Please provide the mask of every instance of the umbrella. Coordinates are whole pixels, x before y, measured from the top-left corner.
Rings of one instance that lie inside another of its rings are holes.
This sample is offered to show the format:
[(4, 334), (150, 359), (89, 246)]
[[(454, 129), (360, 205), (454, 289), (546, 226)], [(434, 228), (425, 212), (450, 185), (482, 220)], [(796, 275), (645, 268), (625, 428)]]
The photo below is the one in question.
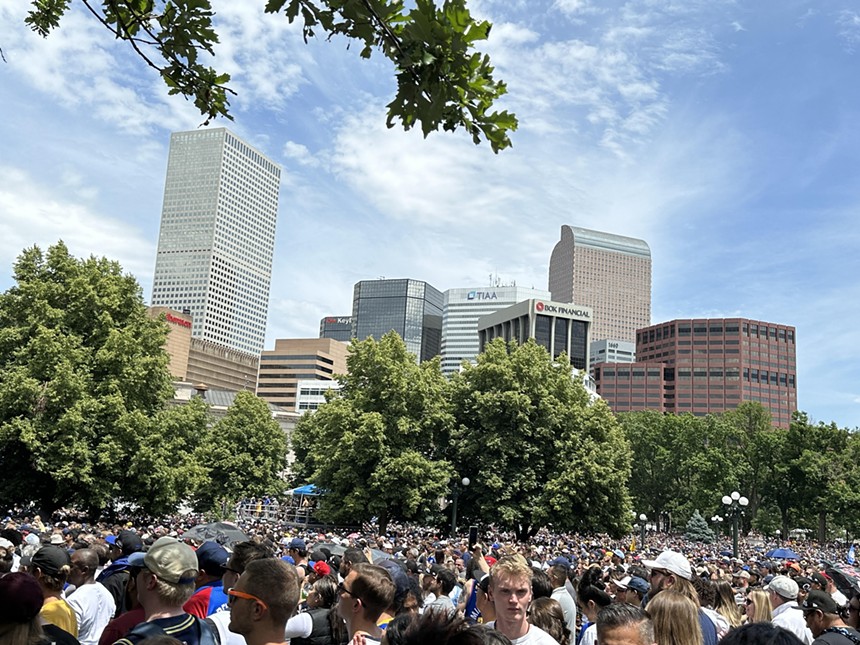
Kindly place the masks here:
[[(324, 542), (326, 543), (317, 543), (312, 546), (314, 550), (320, 549), (324, 547), (328, 549), (332, 555), (343, 555), (346, 549), (346, 547), (332, 543)], [(386, 552), (376, 549), (370, 549), (373, 562), (375, 562), (381, 559), (393, 559), (392, 555)]]
[(211, 523), (198, 525), (186, 531), (181, 535), (182, 539), (191, 539), (203, 541), (214, 541), (220, 544), (225, 545), (237, 542), (246, 541), (250, 538), (236, 526), (230, 523), (224, 522), (213, 522)]
[(293, 495), (318, 496), (320, 492), (314, 484), (307, 484), (293, 489), (287, 492)]
[(860, 572), (854, 567), (848, 565), (834, 564), (828, 561), (824, 561), (825, 567), (825, 571), (833, 580), (837, 588), (850, 598), (855, 593), (860, 592)]
[(788, 548), (778, 548), (770, 551), (765, 554), (767, 557), (781, 559), (786, 559), (799, 560), (800, 556), (795, 552)]

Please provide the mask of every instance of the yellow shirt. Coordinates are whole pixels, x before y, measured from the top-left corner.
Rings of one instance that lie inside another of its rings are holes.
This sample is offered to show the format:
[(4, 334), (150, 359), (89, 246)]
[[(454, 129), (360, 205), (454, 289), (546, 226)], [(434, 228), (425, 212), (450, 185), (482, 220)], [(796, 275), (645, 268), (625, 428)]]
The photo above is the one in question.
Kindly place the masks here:
[(57, 598), (51, 597), (45, 599), (40, 615), (45, 621), (58, 627), (69, 633), (77, 639), (78, 634), (78, 628), (76, 616), (71, 606), (65, 600)]

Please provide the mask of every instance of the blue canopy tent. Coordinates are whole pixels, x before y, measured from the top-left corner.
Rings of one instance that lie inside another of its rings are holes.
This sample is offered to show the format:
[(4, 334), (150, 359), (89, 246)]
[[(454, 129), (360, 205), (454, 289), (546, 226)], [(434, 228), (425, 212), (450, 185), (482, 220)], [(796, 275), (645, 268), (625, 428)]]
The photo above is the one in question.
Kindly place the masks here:
[(292, 495), (309, 496), (317, 496), (321, 494), (319, 490), (314, 484), (307, 484), (288, 491), (288, 493)]

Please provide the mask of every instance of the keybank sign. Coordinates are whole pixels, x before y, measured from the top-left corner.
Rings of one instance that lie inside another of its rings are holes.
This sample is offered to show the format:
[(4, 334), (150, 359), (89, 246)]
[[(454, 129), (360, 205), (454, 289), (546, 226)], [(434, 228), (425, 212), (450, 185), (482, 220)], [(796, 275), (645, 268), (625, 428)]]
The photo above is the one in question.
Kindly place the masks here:
[(497, 296), (496, 292), (470, 291), (467, 295), (467, 300), (496, 300)]
[(591, 318), (591, 312), (586, 310), (577, 309), (549, 304), (539, 301), (535, 302), (535, 311), (542, 313), (555, 313), (570, 316), (574, 316), (587, 318)]

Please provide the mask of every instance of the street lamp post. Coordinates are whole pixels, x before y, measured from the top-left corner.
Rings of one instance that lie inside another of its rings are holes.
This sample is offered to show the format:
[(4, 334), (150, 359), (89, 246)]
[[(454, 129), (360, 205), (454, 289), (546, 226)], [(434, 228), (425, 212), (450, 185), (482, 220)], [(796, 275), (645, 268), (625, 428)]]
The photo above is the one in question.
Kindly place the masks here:
[(722, 502), (727, 508), (727, 513), (732, 517), (733, 541), (733, 557), (738, 558), (738, 526), (739, 518), (743, 513), (743, 509), (749, 504), (749, 500), (745, 497), (740, 495), (739, 491), (734, 491), (729, 495), (722, 496)]
[(642, 549), (644, 549), (645, 540), (646, 532), (646, 524), (647, 516), (643, 513), (639, 514), (640, 526), (640, 544), (642, 545)]
[(724, 520), (724, 518), (718, 515), (711, 516), (711, 520), (715, 527), (717, 534), (722, 534), (721, 528), (721, 524)]
[(463, 477), (459, 484), (455, 481), (452, 487), (452, 505), (451, 528), (451, 536), (453, 539), (456, 535), (457, 529), (457, 507), (459, 494), (461, 489), (460, 485), (464, 488), (469, 486), (470, 482), (469, 478)]

